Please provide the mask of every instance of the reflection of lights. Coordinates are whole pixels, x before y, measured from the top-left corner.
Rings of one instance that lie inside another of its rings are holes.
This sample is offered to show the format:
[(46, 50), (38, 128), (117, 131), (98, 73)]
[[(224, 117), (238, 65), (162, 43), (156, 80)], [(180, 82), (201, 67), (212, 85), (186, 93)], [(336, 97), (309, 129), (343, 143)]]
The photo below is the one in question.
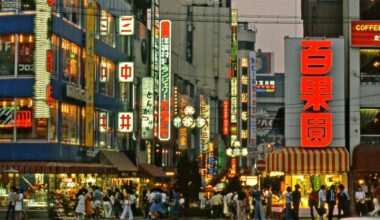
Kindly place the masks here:
[(242, 157), (243, 156), (247, 156), (248, 155), (248, 151), (247, 148), (243, 148), (241, 152)]
[(372, 65), (374, 66), (372, 67), (379, 68), (380, 66), (380, 62), (378, 61), (374, 61)]
[(359, 185), (363, 185), (364, 184), (364, 180), (363, 179), (359, 179), (358, 182)]
[(187, 105), (186, 107), (185, 105), (184, 111), (185, 115), (190, 115), (191, 116), (195, 114), (195, 110), (193, 106)]

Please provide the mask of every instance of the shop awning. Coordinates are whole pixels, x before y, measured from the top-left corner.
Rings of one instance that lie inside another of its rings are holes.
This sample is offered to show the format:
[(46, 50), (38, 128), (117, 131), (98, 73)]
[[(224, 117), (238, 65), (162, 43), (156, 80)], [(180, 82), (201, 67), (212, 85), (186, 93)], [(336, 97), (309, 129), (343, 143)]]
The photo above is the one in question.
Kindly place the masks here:
[(69, 162), (62, 162), (30, 161), (2, 161), (0, 164), (0, 172), (7, 173), (41, 173), (48, 174), (71, 173), (88, 173), (109, 174), (117, 174), (117, 168), (109, 165), (97, 163), (91, 163)]
[(145, 176), (153, 178), (157, 180), (161, 180), (169, 178), (162, 169), (159, 168), (154, 165), (149, 164), (145, 163), (141, 163), (140, 165), (139, 163), (139, 169)]
[(122, 173), (126, 173), (130, 174), (133, 173), (137, 173), (138, 169), (137, 168), (132, 162), (123, 152), (109, 151), (102, 151), (101, 156), (101, 160), (106, 163), (110, 165), (115, 166), (118, 170), (118, 171)]
[(266, 172), (283, 172), (286, 174), (333, 174), (345, 172), (349, 172), (349, 154), (347, 150), (343, 147), (335, 147), (320, 149), (309, 149), (293, 147), (286, 147), (278, 150), (274, 152), (267, 154), (266, 161)]
[(379, 154), (380, 156), (380, 146), (378, 145), (361, 144), (354, 149), (353, 154), (353, 159), (352, 163), (353, 167), (353, 171), (379, 171), (380, 169)]

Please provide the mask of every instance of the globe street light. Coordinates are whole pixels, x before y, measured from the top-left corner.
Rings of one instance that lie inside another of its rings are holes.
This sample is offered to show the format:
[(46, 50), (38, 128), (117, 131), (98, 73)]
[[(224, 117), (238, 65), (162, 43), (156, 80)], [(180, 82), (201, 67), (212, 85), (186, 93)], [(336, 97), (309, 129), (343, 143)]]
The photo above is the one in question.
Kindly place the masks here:
[(246, 156), (248, 155), (248, 151), (247, 148), (242, 148), (241, 150), (241, 142), (239, 141), (234, 141), (231, 143), (231, 147), (227, 148), (226, 151), (226, 155), (230, 157)]
[(201, 116), (197, 116), (199, 117), (195, 118), (195, 110), (193, 106), (187, 105), (184, 109), (184, 114), (182, 117), (178, 115), (174, 117), (173, 121), (172, 122), (175, 127), (178, 128), (182, 127), (182, 126), (186, 128), (202, 128), (207, 124), (207, 120), (203, 117)]

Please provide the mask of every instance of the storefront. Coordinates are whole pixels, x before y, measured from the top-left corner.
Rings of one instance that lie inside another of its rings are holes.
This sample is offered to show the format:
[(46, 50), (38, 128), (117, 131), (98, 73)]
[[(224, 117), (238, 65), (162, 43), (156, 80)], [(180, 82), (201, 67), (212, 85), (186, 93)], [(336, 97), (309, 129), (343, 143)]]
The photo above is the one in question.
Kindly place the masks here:
[(321, 185), (325, 185), (327, 188), (333, 185), (343, 184), (347, 189), (348, 185), (348, 178), (347, 173), (349, 170), (349, 152), (344, 148), (340, 148), (310, 149), (291, 147), (286, 147), (268, 154), (266, 160), (266, 174), (271, 176), (276, 175), (283, 175), (285, 180), (281, 182), (280, 191), (278, 193), (279, 201), (273, 201), (274, 206), (284, 206), (284, 198), (281, 198), (281, 193), (285, 191), (287, 186), (291, 186), (293, 191), (295, 185), (299, 183), (302, 198), (301, 203), (301, 208), (308, 208), (308, 200), (309, 194), (312, 188), (317, 191)]

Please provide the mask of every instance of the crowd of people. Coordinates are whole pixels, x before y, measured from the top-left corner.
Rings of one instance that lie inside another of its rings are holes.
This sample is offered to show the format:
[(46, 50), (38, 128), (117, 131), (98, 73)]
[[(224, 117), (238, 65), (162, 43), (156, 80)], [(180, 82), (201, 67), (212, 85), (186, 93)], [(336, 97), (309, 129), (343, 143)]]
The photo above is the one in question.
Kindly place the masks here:
[(24, 190), (20, 187), (11, 187), (11, 188), (8, 194), (8, 204), (6, 214), (6, 220), (10, 219), (13, 220), (24, 220), (28, 219), (28, 215), (24, 212), (23, 202), (24, 198)]

